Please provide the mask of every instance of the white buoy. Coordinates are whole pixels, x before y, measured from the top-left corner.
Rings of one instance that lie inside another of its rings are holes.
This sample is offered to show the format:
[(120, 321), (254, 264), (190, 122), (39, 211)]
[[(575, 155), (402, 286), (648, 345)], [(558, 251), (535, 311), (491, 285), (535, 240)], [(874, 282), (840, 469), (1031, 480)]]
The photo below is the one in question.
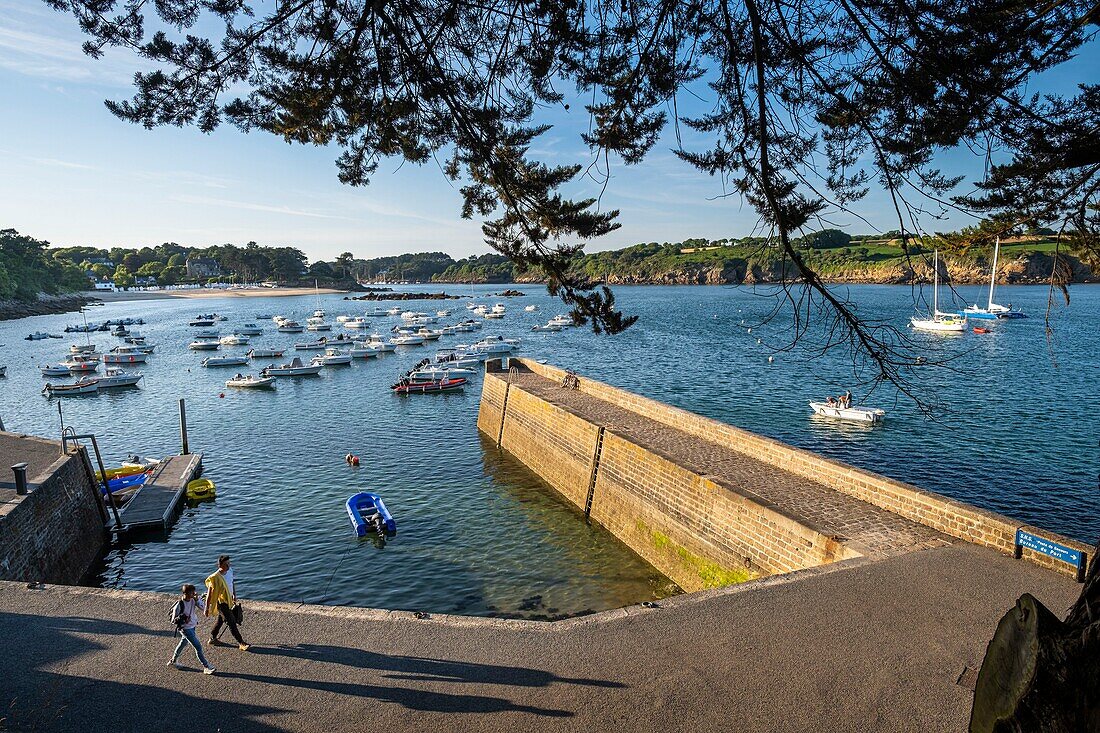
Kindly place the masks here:
[(770, 363), (774, 362), (774, 356), (769, 356), (768, 358), (768, 362)]
[(747, 329), (747, 333), (751, 333), (752, 332), (752, 328), (751, 327)]
[(757, 340), (757, 344), (761, 344), (762, 343), (762, 339), (758, 338)]

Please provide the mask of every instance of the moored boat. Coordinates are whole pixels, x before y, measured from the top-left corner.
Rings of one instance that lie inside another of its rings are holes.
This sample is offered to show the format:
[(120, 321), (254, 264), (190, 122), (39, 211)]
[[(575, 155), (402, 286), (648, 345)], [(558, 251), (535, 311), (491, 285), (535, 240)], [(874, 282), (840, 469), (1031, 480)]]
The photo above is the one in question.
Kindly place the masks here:
[(60, 364), (65, 367), (72, 373), (88, 373), (97, 371), (99, 364), (98, 359), (87, 355), (78, 355), (74, 354), (67, 360)]
[(250, 342), (250, 338), (240, 333), (235, 333), (231, 335), (220, 338), (220, 344), (228, 346), (241, 345), (248, 345)]
[(294, 348), (299, 351), (312, 350), (321, 350), (327, 348), (328, 344), (328, 340), (326, 338), (322, 338), (315, 341), (309, 342), (301, 342), (294, 344)]
[(43, 376), (48, 377), (69, 376), (70, 372), (68, 367), (63, 365), (52, 365), (46, 364), (39, 367), (40, 370)]
[(189, 349), (194, 350), (217, 350), (220, 348), (220, 344), (218, 340), (208, 339), (200, 339), (189, 343)]
[(118, 346), (109, 353), (103, 355), (102, 360), (104, 364), (124, 364), (145, 363), (148, 358), (148, 354), (135, 345), (127, 345), (125, 346)]
[(327, 348), (324, 354), (314, 356), (311, 361), (312, 364), (325, 366), (344, 365), (350, 364), (352, 360), (351, 354), (342, 351), (336, 348)]
[(48, 396), (64, 396), (88, 394), (97, 392), (98, 387), (95, 381), (89, 381), (87, 382), (79, 382), (71, 384), (54, 384), (48, 383), (43, 386), (42, 393)]
[(468, 380), (461, 377), (455, 377), (432, 381), (416, 381), (406, 378), (391, 386), (391, 390), (397, 394), (418, 394), (441, 393), (461, 390)]
[(983, 308), (976, 304), (966, 307), (963, 312), (965, 316), (970, 318), (991, 320), (996, 319), (1012, 319), (1027, 318), (1026, 314), (1019, 310), (1012, 310), (1011, 303), (1007, 306), (995, 303), (994, 298), (996, 282), (996, 273), (999, 255), (999, 236), (995, 241), (995, 245), (990, 278), (987, 306)]
[(262, 335), (263, 331), (261, 327), (254, 323), (247, 323), (237, 329), (237, 333), (244, 336), (257, 336)]
[(863, 423), (874, 423), (881, 422), (884, 418), (886, 413), (883, 409), (854, 406), (842, 406), (837, 402), (810, 401), (809, 405), (815, 414), (826, 417)]
[(76, 383), (89, 382), (94, 381), (99, 389), (122, 388), (136, 386), (143, 378), (143, 374), (136, 372), (128, 372), (118, 368), (108, 368), (105, 375), (100, 377), (85, 377)]
[(219, 357), (208, 357), (200, 362), (203, 367), (207, 367), (240, 366), (248, 363), (248, 356), (221, 356)]
[(965, 332), (967, 327), (967, 318), (958, 314), (941, 312), (938, 308), (938, 291), (939, 277), (938, 250), (934, 250), (934, 285), (932, 314), (927, 318), (914, 317), (910, 319), (911, 326), (915, 329), (929, 332), (952, 333), (958, 333)]
[(246, 352), (251, 358), (281, 358), (286, 350), (284, 349), (260, 348), (253, 348)]
[(226, 381), (226, 386), (234, 388), (246, 388), (257, 389), (270, 388), (274, 387), (276, 380), (274, 376), (262, 377), (257, 377), (251, 374), (245, 375), (238, 373), (233, 377)]
[(277, 330), (282, 333), (301, 333), (304, 331), (304, 327), (295, 321), (289, 320), (285, 320), (280, 323)]
[(260, 373), (262, 377), (273, 376), (271, 377), (288, 376), (314, 376), (319, 374), (322, 368), (322, 365), (304, 365), (300, 358), (295, 357), (289, 363), (280, 365), (270, 365), (262, 369)]
[(396, 523), (379, 495), (369, 492), (360, 492), (346, 499), (346, 508), (355, 532), (358, 537), (363, 537), (372, 531), (378, 534), (387, 534), (392, 535), (396, 533)]

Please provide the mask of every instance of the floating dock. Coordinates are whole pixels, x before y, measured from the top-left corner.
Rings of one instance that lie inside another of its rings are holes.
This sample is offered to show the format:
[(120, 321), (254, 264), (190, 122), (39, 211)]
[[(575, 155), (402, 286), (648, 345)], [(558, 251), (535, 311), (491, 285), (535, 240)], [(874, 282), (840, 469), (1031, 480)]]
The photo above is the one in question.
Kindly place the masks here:
[[(180, 503), (186, 493), (187, 484), (199, 476), (202, 470), (202, 453), (173, 456), (160, 463), (142, 487), (126, 505), (118, 511), (122, 523), (121, 532), (153, 530), (167, 530), (174, 520)], [(113, 519), (108, 528), (115, 529)]]

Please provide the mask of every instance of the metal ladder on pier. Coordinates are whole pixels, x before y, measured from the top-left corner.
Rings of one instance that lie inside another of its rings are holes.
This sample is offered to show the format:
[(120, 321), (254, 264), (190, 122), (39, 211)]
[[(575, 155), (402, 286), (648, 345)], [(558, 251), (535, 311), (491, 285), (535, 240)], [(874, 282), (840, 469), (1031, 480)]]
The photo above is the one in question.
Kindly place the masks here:
[(66, 453), (70, 442), (81, 448), (85, 448), (80, 440), (90, 440), (93, 448), (100, 473), (98, 479), (93, 475), (88, 462), (84, 462), (84, 466), (89, 472), (88, 476), (94, 486), (103, 486), (102, 504), (109, 508), (114, 519), (114, 530), (119, 530), (122, 526), (117, 504), (114, 497), (109, 488), (106, 470), (95, 434), (77, 434), (72, 427), (64, 427), (61, 435), (62, 451)]

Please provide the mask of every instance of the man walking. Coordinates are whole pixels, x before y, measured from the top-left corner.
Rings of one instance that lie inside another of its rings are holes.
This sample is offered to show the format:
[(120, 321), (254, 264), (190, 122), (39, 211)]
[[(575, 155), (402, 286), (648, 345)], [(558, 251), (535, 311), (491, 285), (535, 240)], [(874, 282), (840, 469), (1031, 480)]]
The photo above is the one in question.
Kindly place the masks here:
[(234, 612), (236, 601), (234, 578), (229, 555), (223, 555), (218, 558), (218, 570), (205, 579), (207, 591), (205, 614), (209, 616), (216, 613), (218, 617), (211, 631), (210, 641), (212, 645), (220, 644), (218, 637), (223, 625), (227, 626), (241, 651), (247, 651), (250, 646), (241, 636)]

